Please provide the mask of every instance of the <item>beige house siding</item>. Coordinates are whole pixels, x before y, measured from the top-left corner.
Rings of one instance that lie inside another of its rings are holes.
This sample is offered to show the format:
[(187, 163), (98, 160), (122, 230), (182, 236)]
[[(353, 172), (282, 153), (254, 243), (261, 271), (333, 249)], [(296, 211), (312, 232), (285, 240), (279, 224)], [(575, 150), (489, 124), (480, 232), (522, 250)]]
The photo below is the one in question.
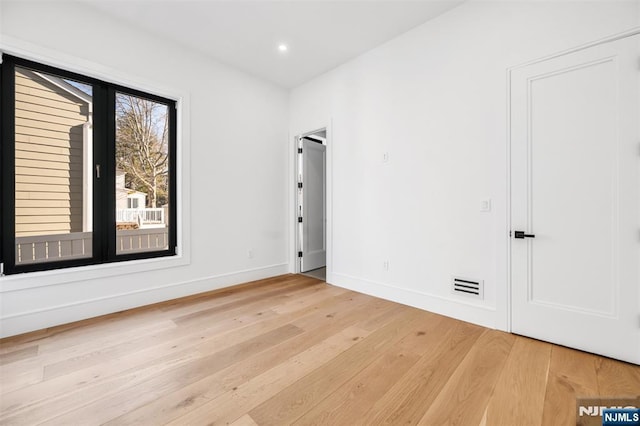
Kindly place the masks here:
[(83, 231), (83, 126), (88, 120), (88, 104), (30, 71), (20, 69), (16, 69), (16, 145), (15, 150), (16, 172), (16, 237), (49, 234), (58, 234)]

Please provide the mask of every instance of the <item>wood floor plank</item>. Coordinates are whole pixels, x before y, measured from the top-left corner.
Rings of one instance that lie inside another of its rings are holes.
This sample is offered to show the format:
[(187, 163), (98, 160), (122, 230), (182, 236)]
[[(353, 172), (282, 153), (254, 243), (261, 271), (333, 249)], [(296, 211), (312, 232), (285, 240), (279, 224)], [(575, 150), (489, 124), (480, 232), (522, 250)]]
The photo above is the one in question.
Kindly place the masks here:
[(408, 329), (409, 332), (396, 343), (396, 347), (408, 354), (415, 354), (421, 356), (441, 339), (442, 335), (446, 333), (447, 325), (451, 323), (450, 319), (443, 316), (427, 312), (421, 312), (421, 317), (415, 329)]
[(38, 345), (31, 345), (24, 348), (18, 349), (11, 352), (7, 352), (0, 354), (0, 365), (6, 366), (6, 365), (37, 356), (38, 352)]
[(280, 328), (206, 357), (197, 359), (173, 369), (167, 370), (162, 374), (133, 386), (123, 387), (119, 389), (117, 393), (111, 393), (81, 407), (51, 418), (49, 423), (53, 425), (77, 423), (85, 425), (92, 424), (101, 424), (111, 419), (116, 415), (122, 415), (146, 403), (155, 399), (160, 395), (178, 390), (189, 384), (231, 365), (245, 358), (254, 353), (258, 353), (267, 348), (302, 333), (302, 330), (289, 324)]
[(58, 350), (67, 350), (77, 345), (84, 345), (94, 340), (103, 338), (107, 336), (114, 338), (125, 330), (134, 329), (140, 327), (152, 327), (151, 323), (159, 317), (155, 310), (144, 307), (134, 314), (128, 311), (123, 311), (107, 315), (103, 317), (93, 318), (47, 329), (46, 334), (41, 338), (36, 340), (42, 353), (53, 353)]
[[(9, 405), (15, 409), (25, 405), (32, 406), (46, 402), (55, 393), (54, 390), (62, 386), (69, 390), (78, 391), (85, 388), (85, 398), (92, 393), (87, 390), (93, 391), (93, 387), (118, 375), (126, 375), (137, 368), (144, 369), (151, 368), (157, 363), (161, 364), (173, 358), (181, 358), (186, 352), (191, 354), (184, 358), (201, 357), (197, 345), (207, 345), (208, 329), (201, 330), (197, 329), (192, 333), (184, 333), (183, 337), (179, 330), (170, 331), (171, 340), (165, 341), (167, 334), (153, 336), (125, 343), (114, 348), (107, 348), (102, 352), (95, 353), (92, 357), (78, 361), (75, 365), (78, 369), (65, 375), (52, 378), (38, 385), (23, 388), (0, 399), (0, 412), (7, 413)], [(252, 317), (256, 321), (263, 318), (267, 315), (258, 315), (251, 313), (239, 318), (243, 325), (251, 322), (247, 319)], [(215, 324), (214, 327), (226, 326), (233, 327), (238, 319), (230, 318), (226, 322)], [(211, 343), (216, 346), (218, 350), (226, 348), (219, 339)], [(73, 368), (74, 363), (68, 363), (67, 368)], [(100, 396), (102, 391), (98, 389), (96, 391)], [(242, 334), (233, 336), (241, 338)]]
[(328, 290), (323, 284), (317, 284), (313, 290), (313, 292), (300, 296), (293, 297), (286, 301), (271, 308), (273, 311), (279, 314), (284, 314), (297, 311), (306, 307), (311, 306), (317, 303), (319, 299), (319, 295), (325, 298), (347, 293), (347, 290), (337, 287), (330, 287)]
[[(2, 405), (3, 400), (14, 392), (18, 392), (27, 387), (35, 385), (42, 382), (43, 374), (43, 369), (36, 369), (16, 370), (12, 371), (10, 375), (6, 373), (10, 370), (10, 364), (6, 366), (0, 366), (0, 405)], [(2, 412), (2, 408), (0, 408), (0, 413)]]
[(395, 385), (390, 387), (386, 394), (372, 405), (370, 409), (358, 424), (367, 425), (378, 424), (397, 425), (395, 424), (415, 425), (419, 422), (477, 340), (485, 329), (474, 325), (446, 318), (439, 329), (426, 335), (427, 341), (427, 349), (421, 358)]
[(598, 385), (599, 395), (602, 397), (640, 397), (640, 366), (630, 364), (610, 359), (611, 358), (600, 357), (596, 362), (596, 374)]
[(515, 342), (491, 397), (486, 413), (486, 425), (541, 425), (542, 417), (549, 368), (551, 349), (551, 344), (546, 343), (518, 336)]
[(21, 349), (37, 342), (43, 352), (51, 353), (58, 348), (66, 349), (78, 343), (83, 343), (96, 337), (100, 337), (113, 332), (117, 335), (123, 330), (133, 328), (140, 324), (147, 324), (155, 319), (162, 320), (240, 299), (248, 297), (255, 297), (255, 293), (266, 287), (273, 289), (287, 286), (293, 288), (318, 284), (318, 280), (300, 275), (287, 274), (279, 276), (247, 283), (233, 287), (210, 291), (173, 300), (145, 306), (131, 310), (122, 311), (11, 337), (0, 339), (0, 353)]
[(192, 309), (198, 311), (203, 308), (199, 303), (208, 307), (216, 306), (229, 301), (249, 297), (255, 297), (254, 293), (264, 287), (276, 289), (282, 287), (301, 288), (310, 284), (316, 284), (318, 280), (289, 274), (249, 283), (232, 288), (212, 291), (198, 295), (189, 296), (171, 301), (145, 306), (132, 310), (122, 311), (101, 316), (7, 338), (0, 340), (0, 352), (4, 352), (11, 348), (17, 349), (37, 341), (42, 353), (51, 354), (59, 348), (67, 350), (75, 345), (98, 339), (111, 334), (115, 336), (120, 335), (122, 331), (142, 326), (146, 326), (154, 320), (163, 320), (176, 316), (176, 312)]
[[(167, 333), (161, 333), (162, 330), (138, 330), (124, 333), (118, 340), (119, 344), (102, 340), (98, 342), (101, 346), (96, 349), (96, 343), (91, 344), (90, 350), (76, 350), (73, 354), (58, 351), (56, 359), (47, 359), (44, 376), (45, 381), (71, 371), (90, 367), (107, 361), (111, 358), (124, 356), (138, 347), (146, 347), (159, 341), (180, 339), (175, 343), (184, 346), (191, 335), (191, 340), (197, 343), (204, 337), (193, 335), (206, 331), (206, 340), (216, 336), (216, 332), (227, 332), (277, 315), (274, 311), (267, 309), (279, 300), (283, 300), (276, 297), (285, 293), (284, 300), (288, 300), (286, 295), (294, 295), (296, 299), (302, 296), (309, 301), (317, 301), (320, 288), (313, 287), (292, 287), (290, 282), (286, 287), (279, 287), (276, 293), (261, 299), (255, 297), (238, 299), (246, 304), (238, 306), (237, 302), (223, 303), (215, 308), (208, 308), (204, 310), (206, 314), (199, 315), (197, 321), (202, 321), (204, 325), (193, 324), (194, 318), (190, 317), (189, 331), (177, 329), (168, 322)], [(322, 298), (327, 298), (335, 294), (342, 294), (345, 290), (331, 288), (321, 294)], [(254, 310), (258, 313), (246, 315), (245, 312)], [(64, 361), (55, 361), (64, 355)], [(79, 351), (81, 355), (74, 355)]]
[(547, 387), (544, 404), (542, 425), (576, 424), (576, 397), (599, 397), (596, 368), (598, 364), (599, 357), (595, 355), (560, 346), (552, 345)]
[[(12, 337), (1, 341), (0, 345), (5, 352), (9, 346), (18, 349), (23, 348), (37, 343), (40, 354), (52, 355), (58, 350), (69, 351), (79, 345), (86, 345), (98, 338), (104, 337), (113, 334), (114, 339), (119, 327), (124, 327), (119, 331), (133, 329), (139, 326), (144, 327), (153, 327), (147, 316), (147, 313), (141, 312), (139, 316), (122, 313), (111, 314), (107, 316), (101, 321), (94, 319), (81, 321), (71, 326), (59, 326), (40, 332), (29, 333), (25, 335), (24, 341), (20, 341), (14, 345), (10, 343), (13, 339), (18, 337)], [(41, 336), (40, 338), (34, 336)]]
[(167, 422), (182, 416), (226, 392), (232, 391), (245, 382), (286, 361), (296, 355), (298, 352), (322, 341), (317, 333), (306, 332), (263, 352), (232, 365), (218, 372), (185, 386), (174, 392), (168, 393), (146, 404), (128, 412), (104, 424), (115, 424), (157, 424)]
[(237, 420), (230, 424), (230, 426), (260, 426), (247, 414), (244, 415)]
[(231, 423), (248, 413), (257, 423), (262, 424), (253, 417), (249, 411), (281, 390), (291, 385), (315, 370), (320, 365), (329, 362), (341, 353), (347, 350), (365, 338), (370, 332), (354, 327), (349, 327), (307, 350), (291, 358), (266, 372), (248, 380), (230, 391), (217, 397), (168, 424), (174, 426), (208, 424), (224, 424)]
[(152, 321), (137, 327), (124, 329), (121, 333), (107, 333), (103, 338), (90, 340), (77, 344), (73, 343), (66, 347), (48, 348), (39, 348), (38, 355), (19, 360), (12, 364), (0, 364), (0, 373), (6, 383), (14, 380), (13, 376), (22, 374), (31, 371), (45, 380), (56, 375), (55, 370), (46, 372), (47, 366), (59, 363), (68, 363), (71, 359), (80, 361), (72, 365), (71, 369), (79, 369), (82, 363), (89, 363), (97, 352), (118, 344), (129, 344), (137, 338), (161, 331), (175, 328), (175, 324), (170, 321)]
[[(316, 329), (319, 325), (326, 324), (330, 324), (336, 321), (341, 321), (345, 318), (352, 318), (357, 321), (359, 327), (365, 319), (377, 318), (387, 311), (381, 307), (388, 306), (388, 302), (378, 299), (373, 299), (365, 295), (351, 293), (347, 293), (343, 302), (324, 309), (323, 316), (319, 316), (314, 312), (294, 320), (292, 324), (303, 329), (308, 330)], [(363, 312), (360, 308), (366, 304), (366, 312)]]
[[(315, 329), (324, 323), (313, 315), (330, 312), (332, 317), (326, 321), (333, 322), (351, 318), (361, 319), (362, 315), (357, 313), (358, 307), (364, 304), (369, 308), (380, 301), (371, 297), (352, 293), (352, 294), (336, 296), (333, 300), (323, 300), (316, 306), (293, 313), (272, 317), (265, 315), (258, 316), (253, 311), (247, 315), (215, 321), (213, 317), (210, 327), (199, 327), (187, 332), (175, 329), (168, 332), (150, 336), (144, 339), (128, 342), (122, 347), (106, 349), (104, 354), (94, 355), (91, 361), (96, 361), (99, 356), (103, 358), (104, 363), (88, 367), (79, 363), (76, 371), (65, 376), (51, 380), (34, 387), (27, 387), (0, 400), (0, 411), (26, 404), (32, 405), (47, 399), (61, 387), (65, 388), (69, 391), (89, 387), (96, 382), (107, 380), (118, 374), (125, 374), (137, 368), (148, 368), (157, 362), (161, 363), (173, 356), (179, 356), (181, 351), (193, 351), (193, 353), (210, 353), (224, 349), (249, 338), (255, 337), (300, 318), (310, 318), (302, 324), (309, 329)], [(41, 380), (41, 375), (35, 378), (31, 383)], [(217, 329), (220, 333), (211, 332)], [(338, 316), (336, 309), (341, 312)], [(235, 325), (242, 326), (236, 329)], [(298, 326), (294, 321), (293, 325)]]
[[(295, 424), (334, 424), (355, 425), (362, 421), (364, 415), (375, 402), (383, 396), (390, 387), (401, 378), (408, 369), (412, 367), (429, 348), (432, 344), (436, 344), (445, 332), (444, 324), (448, 319), (441, 316), (425, 312), (414, 330), (408, 329), (408, 334), (386, 352), (382, 350), (376, 360), (297, 420)], [(391, 317), (387, 315), (394, 310), (388, 309), (378, 313), (379, 318), (389, 323), (398, 313)], [(364, 321), (365, 325), (379, 324), (381, 327), (384, 323), (380, 322), (373, 316)], [(362, 322), (357, 325), (362, 326)]]
[(250, 305), (258, 306), (263, 305), (269, 300), (272, 305), (274, 300), (283, 301), (288, 300), (287, 295), (297, 292), (301, 294), (311, 294), (323, 289), (317, 285), (309, 285), (300, 283), (296, 285), (289, 285), (274, 289), (266, 289), (260, 294), (247, 295), (242, 298), (185, 315), (174, 317), (173, 320), (176, 324), (191, 327), (198, 325), (202, 321), (206, 321), (218, 314), (223, 315), (227, 313), (245, 309)]
[(310, 284), (316, 284), (317, 280), (307, 279), (301, 280), (290, 274), (261, 281), (228, 289), (218, 290), (201, 295), (190, 296), (173, 301), (138, 308), (132, 311), (124, 311), (72, 323), (5, 339), (0, 340), (0, 352), (5, 352), (9, 346), (17, 348), (23, 345), (31, 345), (32, 341), (37, 341), (42, 353), (46, 355), (49, 361), (53, 362), (54, 357), (60, 359), (68, 359), (81, 353), (83, 347), (89, 347), (84, 352), (92, 352), (96, 346), (98, 341), (102, 348), (109, 343), (105, 338), (110, 336), (116, 340), (131, 339), (128, 332), (150, 334), (154, 331), (143, 329), (147, 327), (158, 327), (154, 323), (175, 318), (177, 316), (199, 311), (206, 307), (218, 306), (250, 297), (256, 299), (256, 294), (251, 294), (252, 290), (251, 285), (267, 286), (271, 289), (278, 289), (286, 287), (293, 291), (306, 288)]
[(361, 319), (365, 312), (369, 312), (369, 307), (378, 301), (367, 297), (363, 299), (369, 303), (362, 304), (356, 294), (349, 299), (338, 302), (343, 304), (345, 315), (333, 316), (327, 320), (324, 310), (317, 310), (315, 320), (316, 327), (251, 357), (236, 363), (221, 371), (183, 388), (179, 391), (164, 396), (140, 408), (115, 419), (113, 424), (130, 424), (161, 423), (173, 420), (219, 396), (226, 392), (234, 391), (242, 384), (271, 369), (278, 368), (279, 364), (286, 363), (297, 355), (322, 342), (352, 325)]
[(160, 334), (165, 331), (175, 330), (176, 326), (171, 320), (152, 322), (153, 327), (140, 327), (133, 329), (124, 329), (120, 335), (113, 335), (111, 339), (100, 339), (81, 345), (75, 345), (67, 350), (60, 350), (32, 361), (37, 365), (24, 368), (44, 368), (43, 380), (48, 380), (85, 368), (103, 363), (109, 358), (121, 356), (129, 351), (138, 340), (147, 340), (150, 335)]
[(478, 339), (472, 348), (453, 374), (418, 424), (423, 425), (462, 425), (479, 424), (485, 412), (488, 400), (516, 338), (512, 335), (494, 330), (486, 330)]
[(337, 357), (280, 392), (273, 397), (248, 412), (252, 418), (261, 425), (279, 425), (292, 423), (309, 410), (316, 403), (324, 398), (373, 361), (379, 352), (397, 343), (420, 319), (424, 318), (424, 313), (416, 310), (408, 310), (405, 315), (392, 321)]
[(239, 426), (302, 424), (368, 425), (463, 424), (480, 425), (575, 424), (576, 396), (637, 396), (640, 392), (640, 366), (633, 365), (477, 326), (326, 284), (313, 278), (289, 274), (238, 286), (126, 311), (0, 340), (0, 424), (15, 425), (49, 424), (80, 425), (232, 424)]
[[(197, 353), (185, 353), (160, 363), (155, 363), (146, 367), (127, 372), (93, 384), (86, 388), (82, 387), (74, 388), (68, 392), (65, 386), (58, 386), (56, 392), (50, 393), (34, 402), (27, 398), (12, 405), (8, 405), (7, 409), (0, 411), (0, 423), (25, 425), (40, 424), (56, 416), (84, 406), (88, 403), (96, 401), (102, 397), (111, 395), (129, 387), (133, 384), (146, 381), (162, 375), (166, 372), (181, 366), (186, 365), (202, 356)], [(0, 398), (3, 403), (5, 398)]]
[(200, 294), (189, 296), (171, 301), (162, 302), (158, 305), (156, 310), (161, 313), (162, 318), (173, 318), (194, 313), (251, 297), (255, 297), (255, 293), (263, 289), (273, 290), (288, 287), (293, 291), (299, 288), (303, 288), (317, 283), (311, 280), (300, 280), (297, 275), (290, 274), (264, 280), (256, 281), (233, 287), (220, 289)]
[(395, 346), (379, 356), (376, 360), (313, 407), (293, 423), (297, 425), (357, 425), (370, 406), (385, 393), (389, 386), (393, 385), (398, 379), (418, 361), (419, 356), (414, 353), (408, 353), (402, 348)]

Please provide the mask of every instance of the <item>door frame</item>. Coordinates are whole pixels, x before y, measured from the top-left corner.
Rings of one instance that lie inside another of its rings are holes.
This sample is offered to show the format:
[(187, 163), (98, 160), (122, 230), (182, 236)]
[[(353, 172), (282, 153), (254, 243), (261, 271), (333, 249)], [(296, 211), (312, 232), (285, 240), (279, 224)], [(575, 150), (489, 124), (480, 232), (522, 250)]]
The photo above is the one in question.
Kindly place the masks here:
[(299, 250), (300, 232), (300, 228), (298, 225), (298, 192), (297, 188), (299, 172), (298, 153), (298, 139), (322, 131), (326, 131), (326, 144), (325, 197), (325, 211), (326, 221), (325, 225), (326, 245), (326, 283), (332, 281), (333, 261), (333, 230), (332, 175), (332, 137), (331, 124), (329, 119), (329, 124), (316, 127), (314, 130), (306, 131), (296, 134), (291, 140), (290, 151), (291, 155), (290, 158), (291, 170), (290, 177), (291, 181), (289, 186), (290, 190), (291, 216), (289, 220), (290, 226), (290, 273), (301, 273), (301, 269), (297, 254)]
[(504, 238), (506, 238), (506, 263), (504, 297), (496, 300), (498, 311), (503, 310), (504, 314), (503, 320), (506, 327), (506, 331), (512, 333), (512, 308), (513, 304), (512, 295), (512, 260), (511, 256), (512, 248), (512, 239), (511, 235), (512, 227), (512, 201), (511, 197), (512, 161), (511, 139), (512, 123), (511, 110), (512, 112), (512, 95), (511, 91), (512, 81), (512, 72), (517, 69), (556, 58), (590, 48), (599, 45), (612, 42), (640, 34), (640, 27), (635, 27), (629, 30), (609, 36), (578, 46), (536, 59), (508, 68), (506, 74), (507, 104), (506, 166), (506, 218), (507, 220)]

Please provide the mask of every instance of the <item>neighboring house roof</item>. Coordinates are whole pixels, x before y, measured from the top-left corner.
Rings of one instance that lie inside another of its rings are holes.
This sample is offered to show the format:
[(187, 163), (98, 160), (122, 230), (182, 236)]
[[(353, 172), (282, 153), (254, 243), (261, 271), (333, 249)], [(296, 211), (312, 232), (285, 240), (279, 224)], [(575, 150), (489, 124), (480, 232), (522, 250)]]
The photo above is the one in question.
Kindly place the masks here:
[(92, 104), (92, 97), (86, 93), (59, 77), (51, 75), (33, 71), (30, 72), (45, 80), (57, 86), (66, 92), (72, 95), (82, 101), (88, 104)]

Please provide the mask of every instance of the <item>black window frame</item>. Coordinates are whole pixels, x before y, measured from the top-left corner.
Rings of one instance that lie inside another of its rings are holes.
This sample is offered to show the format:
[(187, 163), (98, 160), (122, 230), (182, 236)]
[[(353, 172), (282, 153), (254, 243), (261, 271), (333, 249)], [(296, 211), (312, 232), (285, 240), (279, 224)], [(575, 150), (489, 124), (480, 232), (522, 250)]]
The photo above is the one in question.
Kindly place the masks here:
[[(92, 265), (171, 256), (177, 255), (177, 132), (177, 104), (174, 100), (51, 66), (9, 55), (3, 53), (0, 74), (1, 99), (0, 104), (0, 186), (2, 193), (0, 197), (0, 261), (5, 275)], [(15, 67), (23, 68), (89, 84), (93, 87), (93, 205), (92, 256), (87, 258), (44, 262), (19, 265), (15, 264), (15, 119)], [(122, 254), (116, 254), (116, 208), (115, 183), (116, 159), (115, 155), (116, 111), (116, 93), (123, 93), (167, 105), (169, 125), (168, 143), (169, 165), (168, 249), (164, 250)], [(100, 179), (96, 172), (96, 166), (100, 166)]]

